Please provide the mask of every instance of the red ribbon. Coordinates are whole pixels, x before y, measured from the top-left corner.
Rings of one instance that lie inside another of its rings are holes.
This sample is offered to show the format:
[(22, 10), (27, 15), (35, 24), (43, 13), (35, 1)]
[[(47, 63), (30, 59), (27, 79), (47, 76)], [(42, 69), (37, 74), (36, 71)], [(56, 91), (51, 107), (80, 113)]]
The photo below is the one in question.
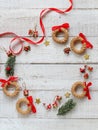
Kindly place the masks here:
[(28, 96), (27, 98), (29, 102), (28, 106), (31, 106), (31, 109), (33, 113), (36, 113), (36, 108), (34, 104), (33, 103), (33, 97), (32, 96)]
[(84, 81), (85, 86), (84, 91), (86, 91), (86, 95), (84, 96), (87, 96), (90, 101), (91, 98), (89, 88), (92, 84), (90, 81), (88, 84), (85, 82)]
[(18, 77), (17, 77), (12, 76), (7, 79), (9, 80), (1, 79), (0, 80), (1, 84), (2, 83), (1, 87), (4, 87), (6, 83), (7, 84), (10, 85), (11, 80), (13, 83), (13, 81), (17, 81), (18, 79)]
[(85, 35), (82, 33), (80, 33), (79, 36), (83, 39), (82, 42), (83, 44), (86, 43), (86, 48), (88, 48), (92, 49), (93, 47), (93, 45), (87, 40)]
[[(39, 44), (44, 40), (46, 32), (45, 34), (45, 28), (42, 20), (44, 15), (49, 12), (52, 11), (57, 12), (55, 13), (63, 14), (68, 12), (72, 10), (73, 4), (73, 0), (69, 0), (70, 4), (70, 5), (67, 9), (63, 11), (56, 8), (47, 8), (42, 10), (40, 14), (40, 20), (39, 18), (40, 25), (43, 35), (41, 39), (39, 41), (35, 42), (30, 39), (25, 37), (19, 36), (12, 32), (7, 32), (0, 34), (0, 37), (7, 35), (14, 35), (14, 38), (11, 40), (9, 48), (13, 55), (17, 55), (21, 53), (23, 49), (24, 45), (23, 46), (23, 41), (28, 42), (30, 44)], [(13, 49), (12, 42), (15, 40), (18, 39), (19, 41), (20, 46), (21, 44), (21, 47), (16, 53)]]
[(69, 24), (68, 23), (64, 23), (64, 24), (58, 26), (54, 26), (52, 27), (52, 31), (54, 31), (58, 29), (60, 32), (61, 28), (69, 29), (67, 28), (69, 28)]

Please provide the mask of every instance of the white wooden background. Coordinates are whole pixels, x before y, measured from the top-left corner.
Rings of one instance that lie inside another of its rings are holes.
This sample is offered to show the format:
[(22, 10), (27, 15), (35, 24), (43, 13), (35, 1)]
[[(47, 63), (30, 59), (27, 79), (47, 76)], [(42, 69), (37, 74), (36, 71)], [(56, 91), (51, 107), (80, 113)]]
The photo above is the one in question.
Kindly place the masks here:
[[(36, 115), (31, 114), (30, 116), (22, 116), (16, 112), (15, 104), (18, 99), (23, 96), (22, 93), (15, 99), (8, 99), (3, 93), (1, 88), (0, 91), (0, 130), (42, 130), (40, 129), (47, 130), (79, 130), (77, 129), (84, 130), (98, 130), (98, 64), (98, 5), (98, 0), (74, 0), (74, 9), (68, 15), (64, 16), (54, 13), (49, 13), (44, 19), (44, 23), (47, 31), (47, 35), (49, 42), (50, 40), (50, 45), (47, 47), (43, 44), (39, 46), (32, 46), (31, 52), (27, 54), (25, 52), (21, 55), (17, 57), (17, 64), (15, 68), (15, 74), (21, 77), (25, 76), (24, 77), (24, 81), (26, 82), (27, 86), (31, 91), (29, 92), (36, 98), (40, 97), (43, 102), (51, 102), (54, 96), (58, 94), (63, 96), (65, 91), (70, 91), (71, 85), (76, 81), (81, 79), (80, 74), (78, 70), (86, 62), (94, 67), (94, 71), (90, 78), (93, 83), (93, 86), (91, 90), (92, 97), (92, 101), (84, 100), (79, 100), (75, 99), (77, 103), (76, 109), (65, 116), (61, 117), (56, 116), (56, 111), (46, 112), (42, 105), (37, 105), (38, 111)], [(55, 7), (65, 9), (69, 4), (67, 0), (0, 0), (0, 33), (7, 31), (12, 31), (22, 36), (27, 36), (27, 31), (33, 26), (33, 22), (35, 22), (38, 20), (40, 11), (46, 7)], [(51, 35), (51, 27), (54, 25), (59, 25), (65, 22), (69, 22), (71, 26), (70, 31), (70, 39), (75, 36), (80, 32), (84, 33), (92, 43), (94, 45), (94, 49), (87, 52), (90, 54), (90, 59), (87, 61), (84, 60), (83, 56), (78, 56), (72, 53), (68, 56), (63, 53), (63, 50), (66, 45), (59, 45), (53, 42)], [(3, 51), (0, 51), (0, 77), (5, 77), (4, 70), (4, 65), (7, 59), (6, 53), (5, 55)], [(0, 46), (8, 48), (11, 37), (0, 38)], [(38, 24), (39, 35), (41, 36), (41, 31)]]

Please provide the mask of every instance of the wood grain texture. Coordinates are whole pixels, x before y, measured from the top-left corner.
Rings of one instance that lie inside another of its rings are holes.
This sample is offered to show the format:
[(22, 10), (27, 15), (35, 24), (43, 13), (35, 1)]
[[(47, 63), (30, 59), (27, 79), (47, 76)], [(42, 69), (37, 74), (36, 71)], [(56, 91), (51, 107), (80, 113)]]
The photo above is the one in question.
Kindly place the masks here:
[[(21, 79), (20, 84), (20, 86), (24, 80), (25, 81), (27, 85), (27, 88), (31, 90), (63, 90), (71, 90), (71, 87), (74, 82), (79, 81), (83, 81), (83, 75), (80, 74), (79, 68), (84, 66), (82, 65), (75, 65), (67, 64), (69, 65), (64, 64), (60, 65), (59, 63), (58, 65), (54, 64), (50, 65), (50, 64), (32, 64), (17, 64), (15, 67), (15, 75), (16, 75), (21, 78), (23, 78), (23, 81)], [(94, 71), (91, 73), (88, 81), (92, 81), (93, 83), (92, 90), (98, 90), (98, 83), (97, 85), (98, 78), (97, 73), (98, 75), (98, 66), (93, 64), (92, 65), (90, 65), (94, 67)], [(4, 69), (4, 65), (1, 65), (1, 69), (0, 78), (6, 78), (5, 75)]]
[[(22, 54), (17, 57), (16, 62), (15, 71), (15, 75), (19, 76), (19, 77), (23, 78), (23, 81), (19, 81), (20, 87), (22, 87), (22, 82), (25, 81), (28, 89), (30, 90), (30, 94), (35, 98), (41, 98), (41, 104), (39, 105), (36, 104), (37, 110), (38, 111), (36, 115), (32, 114), (27, 116), (23, 116), (17, 113), (15, 104), (17, 100), (23, 96), (22, 90), (18, 97), (11, 99), (7, 97), (3, 93), (0, 87), (0, 128), (4, 130), (36, 130), (44, 129), (47, 130), (66, 130), (64, 129), (73, 130), (97, 130), (98, 128), (98, 100), (97, 102), (98, 96), (98, 51), (98, 37), (97, 39), (98, 33), (98, 0), (74, 0), (74, 6), (73, 10), (69, 13), (65, 15), (60, 15), (53, 12), (49, 13), (43, 20), (46, 30), (46, 34), (47, 38), (50, 42), (50, 45), (46, 47), (44, 44), (37, 46), (31, 45), (31, 51), (28, 53), (23, 52)], [(24, 0), (0, 0), (0, 33), (7, 31), (12, 31), (22, 36), (28, 36), (28, 29), (34, 28), (34, 23), (37, 23), (37, 28), (39, 32), (39, 39), (42, 35), (38, 20), (40, 12), (43, 8), (54, 7), (59, 8), (63, 10), (68, 7), (69, 3), (68, 0), (58, 0), (58, 4), (56, 0)], [(71, 87), (74, 82), (78, 80), (83, 81), (80, 74), (79, 69), (81, 67), (86, 63), (94, 67), (94, 71), (90, 76), (88, 82), (91, 81), (94, 83), (90, 89), (92, 100), (88, 101), (86, 97), (84, 100), (79, 100), (75, 98), (71, 95), (77, 103), (76, 108), (65, 116), (57, 117), (57, 110), (52, 110), (51, 112), (47, 112), (44, 108), (42, 104), (44, 102), (49, 103), (53, 102), (54, 97), (57, 95), (62, 95), (63, 99), (62, 103), (68, 100), (64, 97), (65, 92), (70, 92)], [(78, 35), (81, 31), (86, 35), (88, 39), (94, 46), (93, 50), (88, 49), (86, 53), (90, 55), (90, 59), (86, 61), (83, 56), (78, 56), (71, 52), (69, 56), (64, 54), (63, 49), (69, 46), (70, 41), (73, 37)], [(70, 37), (68, 43), (64, 45), (60, 45), (55, 43), (52, 39), (51, 34), (52, 34), (51, 27), (55, 25), (59, 25), (65, 22), (70, 22), (70, 27), (69, 31)], [(5, 65), (7, 58), (6, 54), (0, 49), (0, 78), (6, 78), (4, 73)], [(7, 36), (0, 39), (0, 47), (5, 47), (4, 48), (8, 49), (9, 43), (12, 37), (13, 36)], [(23, 44), (28, 45), (27, 42)]]
[[(20, 1), (14, 0), (15, 1), (11, 0), (0, 0), (0, 6), (1, 10), (3, 7), (3, 9), (10, 8), (8, 9), (15, 8), (28, 8), (26, 9), (33, 8), (42, 8), (53, 7), (60, 8), (64, 8), (68, 7), (69, 4), (68, 0), (59, 0), (57, 4), (57, 1), (55, 0), (49, 0), (45, 1), (47, 0), (43, 0), (39, 1), (41, 0), (36, 0), (36, 2), (33, 0), (23, 0), (25, 1), (19, 0)], [(93, 0), (87, 0), (89, 1), (85, 0), (74, 0), (74, 7), (75, 9), (80, 8), (85, 9), (86, 7), (86, 9), (90, 8), (95, 9), (93, 8), (98, 8), (98, 1), (96, 0), (97, 1)]]
[[(32, 64), (39, 63), (37, 64), (42, 63), (47, 63), (52, 64), (57, 63), (55, 64), (65, 63), (63, 64), (72, 63), (83, 63), (81, 64), (90, 63), (98, 63), (98, 56), (97, 58), (98, 52), (98, 47), (97, 43), (98, 39), (97, 37), (88, 37), (88, 40), (93, 44), (94, 48), (92, 49), (87, 49), (86, 53), (85, 54), (89, 54), (90, 56), (88, 60), (85, 60), (84, 57), (84, 53), (83, 55), (78, 55), (73, 52), (72, 52), (68, 55), (63, 53), (65, 52), (63, 51), (65, 47), (69, 47), (70, 45), (70, 40), (74, 37), (70, 37), (68, 43), (64, 45), (60, 45), (56, 43), (52, 40), (53, 39), (49, 37), (47, 38), (50, 42), (50, 45), (46, 47), (44, 44), (44, 42), (40, 45), (36, 46), (38, 45), (30, 45), (31, 47), (31, 51), (27, 53), (28, 52), (22, 52), (22, 54), (16, 58), (16, 63), (34, 63)], [(0, 41), (0, 45), (2, 49), (2, 46), (3, 47), (7, 49), (9, 49), (9, 46), (11, 38), (1, 38)], [(7, 60), (7, 56), (5, 52), (1, 49), (0, 50), (0, 62), (2, 63), (6, 63)], [(24, 43), (24, 45), (29, 45), (26, 43)], [(24, 57), (26, 58), (23, 58)]]
[[(93, 130), (97, 130), (98, 124), (98, 120), (96, 119), (92, 120), (94, 119), (87, 119), (89, 120), (83, 119), (73, 119), (75, 120), (71, 119), (70, 120), (68, 119), (56, 119), (58, 120), (52, 119), (51, 120), (45, 119), (29, 119), (29, 120), (25, 118), (26, 119), (0, 119), (0, 123), (1, 129), (6, 130), (6, 129), (9, 130), (21, 130), (21, 128), (25, 130), (35, 130), (33, 129), (40, 130), (41, 128), (45, 128), (47, 130), (56, 130), (54, 129), (59, 130), (62, 128), (62, 130), (65, 130), (65, 128), (69, 130), (71, 129), (76, 130), (80, 129), (81, 130), (87, 130), (87, 129), (91, 130), (95, 129)], [(80, 127), (80, 123), (81, 125), (83, 127)]]
[[(49, 37), (47, 36), (51, 37), (52, 32), (51, 30), (52, 26), (56, 25), (60, 25), (67, 22), (70, 24), (69, 35), (72, 36), (76, 36), (81, 32), (85, 34), (86, 36), (97, 37), (98, 33), (98, 22), (97, 24), (98, 18), (98, 11), (96, 10), (73, 10), (73, 11), (66, 15), (62, 15), (52, 12), (47, 15), (43, 20), (46, 30), (46, 36)], [(7, 31), (12, 31), (19, 35), (24, 36), (28, 36), (28, 30), (35, 27), (34, 26), (35, 22), (38, 26), (37, 25), (37, 29), (39, 32), (39, 36), (42, 36), (42, 34), (39, 23), (39, 17), (40, 11), (43, 9), (29, 9), (31, 10), (23, 9), (14, 9), (8, 10), (9, 9), (5, 10), (0, 10), (0, 33)], [(17, 26), (17, 30), (16, 28)], [(80, 16), (82, 17), (79, 17)], [(78, 20), (75, 20), (76, 19)]]

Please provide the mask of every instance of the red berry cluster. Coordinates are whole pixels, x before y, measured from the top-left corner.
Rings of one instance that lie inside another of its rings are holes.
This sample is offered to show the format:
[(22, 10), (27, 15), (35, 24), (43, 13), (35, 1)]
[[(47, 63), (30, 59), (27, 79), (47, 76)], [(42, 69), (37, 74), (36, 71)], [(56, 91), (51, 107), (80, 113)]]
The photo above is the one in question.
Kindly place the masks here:
[(93, 67), (85, 65), (84, 64), (84, 68), (80, 68), (80, 72), (84, 74), (83, 75), (84, 79), (88, 79), (89, 77), (89, 73), (93, 71)]
[(57, 108), (59, 106), (60, 102), (62, 99), (62, 97), (57, 95), (55, 98), (54, 102), (51, 104), (46, 105), (46, 103), (43, 103), (44, 107), (45, 105), (46, 110), (51, 110), (53, 108)]
[(27, 52), (31, 50), (31, 47), (29, 46), (25, 46), (24, 48), (24, 52), (25, 51)]

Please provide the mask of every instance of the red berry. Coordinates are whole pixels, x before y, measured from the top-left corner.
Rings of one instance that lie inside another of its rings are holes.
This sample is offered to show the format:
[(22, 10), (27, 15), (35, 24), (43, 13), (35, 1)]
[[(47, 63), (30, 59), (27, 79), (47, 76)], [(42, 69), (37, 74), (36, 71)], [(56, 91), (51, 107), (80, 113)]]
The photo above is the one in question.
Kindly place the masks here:
[(30, 49), (30, 46), (25, 46), (24, 49), (26, 51), (30, 51), (31, 47)]
[(52, 108), (51, 104), (47, 105), (46, 109), (49, 110)]
[(80, 68), (80, 71), (81, 73), (85, 73), (85, 69), (83, 68), (84, 69)]
[(56, 101), (52, 104), (53, 108), (57, 108), (58, 106), (58, 105), (57, 101)]
[(28, 35), (32, 36), (30, 35), (33, 35), (33, 30), (29, 29), (28, 34)]
[(88, 79), (89, 77), (88, 73), (85, 73), (84, 76), (85, 79)]
[(62, 97), (60, 96), (56, 96), (56, 99), (54, 100), (61, 101), (62, 99)]
[(68, 47), (64, 49), (64, 53), (69, 54), (69, 52), (72, 50)]
[(6, 70), (9, 71), (12, 69), (8, 66), (7, 68), (6, 66)]
[(91, 73), (93, 71), (93, 67), (90, 67), (89, 65), (88, 69)]

